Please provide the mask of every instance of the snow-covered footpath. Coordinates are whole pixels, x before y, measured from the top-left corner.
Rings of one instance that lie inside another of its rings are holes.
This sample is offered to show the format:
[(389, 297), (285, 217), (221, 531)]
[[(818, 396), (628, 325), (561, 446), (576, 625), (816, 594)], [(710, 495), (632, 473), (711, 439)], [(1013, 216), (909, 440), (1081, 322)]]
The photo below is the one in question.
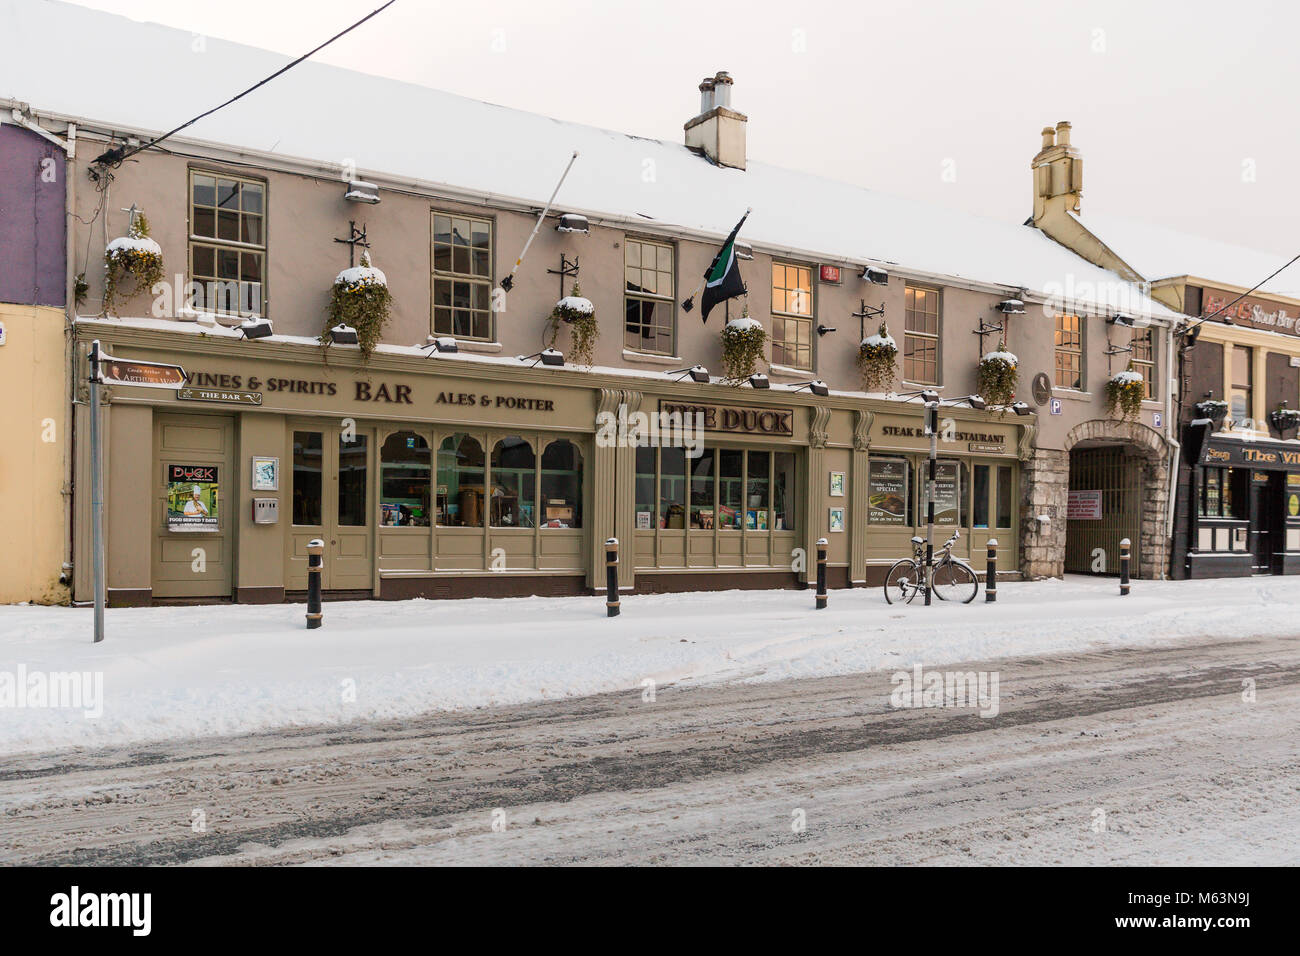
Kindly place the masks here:
[[(888, 606), (878, 589), (831, 592), (829, 609), (814, 612), (812, 591), (725, 592), (624, 597), (622, 617), (607, 620), (602, 598), (327, 603), (323, 629), (306, 631), (303, 605), (186, 607), (109, 610), (105, 643), (92, 644), (90, 610), (23, 606), (0, 608), (0, 753), (221, 734), (516, 703), (621, 690), (639, 692), (646, 677), (655, 681), (770, 680), (928, 666), (1003, 656), (1065, 652), (1108, 646), (1154, 646), (1186, 638), (1300, 635), (1300, 580), (1273, 577), (1205, 582), (1135, 582), (1132, 595), (1121, 599), (1115, 579), (1075, 579), (1000, 585), (999, 603), (966, 605)], [(88, 718), (82, 708), (34, 707), (31, 687), (60, 671), (102, 675), (102, 715)]]

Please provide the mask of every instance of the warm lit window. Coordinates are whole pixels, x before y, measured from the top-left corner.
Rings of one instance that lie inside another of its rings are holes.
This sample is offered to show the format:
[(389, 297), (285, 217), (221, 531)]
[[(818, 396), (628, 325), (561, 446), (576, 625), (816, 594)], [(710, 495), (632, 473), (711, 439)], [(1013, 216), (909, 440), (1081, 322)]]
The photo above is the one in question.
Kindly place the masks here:
[(1153, 330), (1149, 328), (1133, 330), (1131, 342), (1132, 348), (1132, 361), (1134, 370), (1143, 376), (1145, 387), (1145, 397), (1149, 399), (1153, 398), (1155, 394), (1155, 350)]
[(245, 315), (265, 315), (265, 291), (264, 287), (266, 242), (265, 218), (266, 188), (265, 183), (190, 170), (190, 277), (202, 289), (202, 296), (192, 303), (200, 311)]
[(625, 242), (625, 348), (667, 355), (673, 354), (674, 286), (673, 250), (671, 246), (627, 238)]
[(1083, 364), (1083, 343), (1082, 320), (1080, 316), (1072, 314), (1057, 314), (1055, 320), (1055, 383), (1056, 387), (1082, 390), (1084, 373)]
[(772, 267), (772, 309), (773, 313), (772, 354), (774, 363), (805, 370), (812, 370), (813, 304), (811, 268), (775, 262)]
[(493, 264), (493, 223), (489, 220), (435, 213), (432, 217), (433, 277), (433, 331), (435, 335), (484, 340), (491, 340), (493, 333), (490, 308)]
[(401, 431), (387, 437), (380, 449), (380, 523), (386, 527), (428, 526), (430, 522), (432, 463), (431, 450), (425, 438), (413, 432)]
[(939, 384), (938, 371), (938, 355), (940, 323), (939, 292), (935, 290), (908, 286), (905, 290), (904, 380), (911, 383), (935, 385)]

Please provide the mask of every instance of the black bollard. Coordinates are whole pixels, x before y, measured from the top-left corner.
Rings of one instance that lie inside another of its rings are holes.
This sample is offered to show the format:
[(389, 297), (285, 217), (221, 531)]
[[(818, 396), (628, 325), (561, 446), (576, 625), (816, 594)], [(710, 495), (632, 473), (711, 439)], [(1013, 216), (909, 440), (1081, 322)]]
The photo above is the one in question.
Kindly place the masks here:
[(322, 579), (324, 542), (320, 539), (313, 539), (308, 544), (308, 565), (307, 612), (306, 616), (308, 629), (316, 629), (322, 626)]
[(607, 617), (614, 617), (620, 614), (619, 592), (617, 579), (618, 559), (618, 539), (610, 538), (605, 542), (606, 554), (607, 600)]
[(1131, 543), (1129, 538), (1123, 538), (1120, 543), (1120, 596), (1127, 596), (1130, 592), (1130, 563), (1131, 557), (1130, 553)]
[(987, 543), (987, 558), (986, 581), (986, 603), (995, 603), (997, 598), (996, 578), (997, 570), (997, 549), (998, 543), (996, 539), (989, 539)]
[(820, 537), (817, 541), (816, 601), (815, 609), (825, 609), (828, 605), (826, 578), (828, 539)]

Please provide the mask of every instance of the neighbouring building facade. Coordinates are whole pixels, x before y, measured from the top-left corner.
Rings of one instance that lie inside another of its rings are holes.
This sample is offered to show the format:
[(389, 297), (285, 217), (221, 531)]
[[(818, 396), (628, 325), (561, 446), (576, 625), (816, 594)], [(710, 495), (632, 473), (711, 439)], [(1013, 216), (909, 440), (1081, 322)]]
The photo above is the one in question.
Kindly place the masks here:
[[(1115, 571), (1120, 537), (1134, 540), (1140, 577), (1163, 573), (1170, 432), (1150, 416), (1168, 407), (1170, 336), (1178, 314), (1029, 228), (969, 217), (758, 163), (745, 155), (746, 117), (732, 105), (730, 76), (707, 77), (680, 145), (577, 126), (308, 62), (268, 87), (264, 96), (120, 162), (121, 153), (171, 125), (174, 115), (45, 73), (13, 108), (53, 139), (77, 142), (68, 170), (73, 274), (85, 273), (87, 292), (73, 316), (73, 599), (90, 598), (86, 353), (93, 340), (114, 358), (179, 364), (188, 377), (179, 391), (117, 384), (105, 390), (106, 531), (109, 602), (287, 600), (306, 589), (306, 542), (325, 541), (324, 588), (333, 595), (390, 598), (603, 592), (605, 539), (620, 540), (619, 588), (638, 592), (806, 586), (818, 538), (829, 540), (831, 586), (873, 585), (925, 527), (923, 389), (943, 396), (936, 543), (959, 529), (958, 555), (978, 558), (996, 537), (1001, 568), (1032, 577), (1062, 574), (1071, 549), (1105, 550)], [(3, 8), (21, 36), (57, 36), (60, 43), (154, 42), (162, 69), (201, 103), (239, 74), (269, 74), (284, 58), (213, 40), (199, 59), (158, 40), (180, 33), (54, 3), (41, 10)], [(393, 305), (373, 353), (333, 341), (326, 318), (336, 277), (360, 266), (363, 250), (382, 273)], [(1141, 421), (1113, 421), (1102, 395), (1110, 347), (1136, 333), (1114, 322), (1117, 298), (1150, 336), (1150, 398)], [(1072, 455), (1078, 450), (1138, 498), (1121, 519), (1079, 543), (1068, 536)], [(706, 323), (685, 306), (729, 230), (751, 206), (738, 255), (748, 294), (716, 307)], [(148, 289), (122, 283), (106, 298), (103, 250), (132, 237), (142, 212), (164, 264), (162, 281)], [(721, 329), (745, 310), (767, 335), (757, 380), (724, 381)], [(1020, 407), (971, 408), (981, 357), (1000, 348), (1017, 357)], [(891, 386), (867, 392), (857, 365), (860, 342), (884, 321), (900, 352)], [(461, 134), (451, 139), (355, 134), (333, 122), (345, 103), (366, 103), (377, 131), (404, 117)], [(579, 287), (599, 330), (590, 361), (574, 360), (574, 327), (548, 323), (559, 299), (577, 300)], [(629, 437), (641, 413), (656, 425), (701, 422), (702, 435)], [(513, 268), (573, 151), (579, 155), (521, 265)]]
[(0, 460), (0, 548), (7, 557), (0, 565), (0, 602), (59, 603), (68, 600), (67, 573), (70, 568), (68, 521), (71, 433), (68, 424), (66, 295), (68, 290), (65, 208), (66, 167), (64, 149), (6, 114), (0, 117), (0, 252), (0, 406), (4, 409), (6, 448)]
[[(1069, 123), (1044, 131), (1044, 148), (1035, 161), (1036, 174), (1049, 185), (1035, 208), (1034, 224), (1074, 252), (1149, 289), (1151, 296), (1188, 317), (1174, 341), (1174, 404), (1178, 438), (1175, 505), (1170, 514), (1170, 572), (1174, 579), (1300, 572), (1300, 375), (1300, 278), (1294, 267), (1264, 282), (1286, 263), (1286, 258), (1219, 240), (1205, 239), (1143, 223), (1080, 212), (1081, 157), (1069, 143)], [(1051, 180), (1054, 164), (1064, 170)]]

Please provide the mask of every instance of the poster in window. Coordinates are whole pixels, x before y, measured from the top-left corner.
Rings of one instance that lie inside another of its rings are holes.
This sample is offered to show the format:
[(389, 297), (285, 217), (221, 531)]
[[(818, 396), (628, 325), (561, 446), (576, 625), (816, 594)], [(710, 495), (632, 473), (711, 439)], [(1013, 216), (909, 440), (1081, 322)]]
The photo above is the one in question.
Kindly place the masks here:
[(902, 525), (906, 522), (908, 467), (907, 461), (894, 459), (872, 459), (869, 463), (868, 477), (869, 497), (868, 519), (871, 524)]
[(168, 499), (167, 504), (167, 530), (175, 532), (216, 532), (219, 526), (218, 477), (218, 467), (209, 465), (169, 464), (167, 470)]
[(959, 482), (958, 477), (958, 464), (954, 462), (937, 462), (934, 507), (936, 525), (956, 525), (958, 521)]

